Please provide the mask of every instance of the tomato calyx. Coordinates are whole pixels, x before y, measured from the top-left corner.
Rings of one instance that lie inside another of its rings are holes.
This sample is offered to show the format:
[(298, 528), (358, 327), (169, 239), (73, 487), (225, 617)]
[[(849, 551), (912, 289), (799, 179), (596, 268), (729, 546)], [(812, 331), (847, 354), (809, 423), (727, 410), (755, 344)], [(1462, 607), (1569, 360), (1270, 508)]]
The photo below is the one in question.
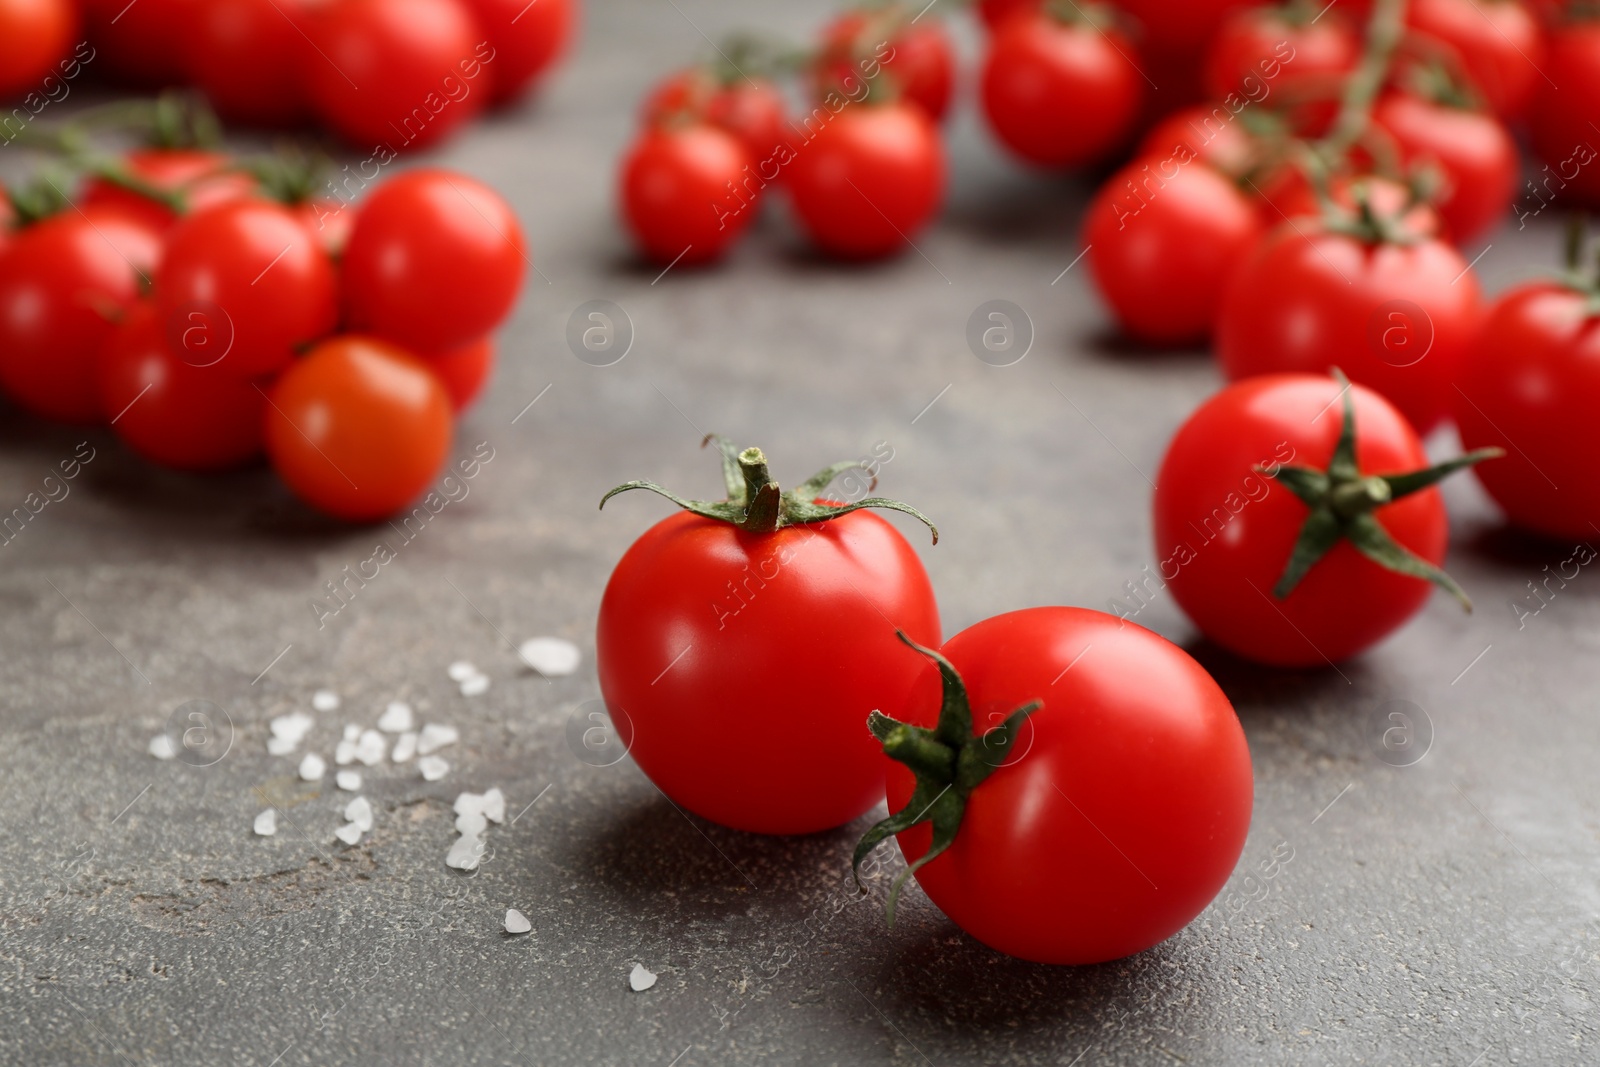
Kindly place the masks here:
[[(817, 524), (867, 507), (894, 510), (909, 514), (930, 527), (934, 545), (938, 542), (938, 530), (931, 520), (909, 504), (887, 498), (871, 497), (844, 504), (818, 503), (817, 498), (843, 473), (857, 468), (872, 473), (867, 464), (859, 460), (838, 462), (822, 469), (796, 488), (785, 492), (772, 477), (763, 451), (756, 447), (741, 449), (730, 441), (712, 433), (703, 440), (702, 447), (713, 442), (722, 454), (724, 477), (728, 495), (724, 501), (697, 501), (683, 498), (653, 482), (635, 479), (609, 490), (600, 501), (600, 507), (617, 494), (634, 489), (645, 489), (663, 496), (692, 514), (732, 524), (750, 533), (773, 533), (787, 526)], [(868, 490), (877, 486), (874, 474)]]
[(974, 732), (972, 711), (965, 685), (957, 669), (937, 651), (921, 646), (897, 629), (896, 636), (911, 649), (933, 660), (941, 674), (942, 700), (938, 722), (933, 730), (898, 721), (876, 710), (870, 713), (866, 724), (888, 757), (909, 767), (917, 784), (903, 809), (871, 827), (858, 842), (853, 855), (852, 871), (860, 888), (859, 866), (868, 854), (885, 839), (926, 821), (932, 826), (932, 840), (927, 851), (894, 879), (886, 905), (887, 923), (892, 929), (897, 898), (908, 878), (947, 849), (956, 839), (970, 794), (1007, 760), (1024, 720), (1044, 705), (1037, 699), (1014, 710), (1003, 722), (980, 735)]
[(1341, 387), (1342, 421), (1340, 436), (1326, 470), (1305, 467), (1253, 468), (1283, 485), (1310, 509), (1285, 568), (1272, 593), (1279, 599), (1286, 599), (1310, 569), (1342, 539), (1349, 541), (1364, 557), (1391, 571), (1429, 581), (1452, 594), (1469, 614), (1473, 606), (1463, 590), (1448, 574), (1395, 541), (1373, 513), (1379, 508), (1435, 484), (1456, 471), (1505, 454), (1501, 448), (1481, 448), (1428, 468), (1396, 474), (1362, 475), (1356, 461), (1356, 427), (1350, 381), (1336, 367), (1330, 372)]
[(1600, 262), (1591, 268), (1584, 265), (1587, 246), (1587, 219), (1581, 212), (1572, 216), (1568, 223), (1565, 247), (1565, 270), (1558, 275), (1560, 284), (1585, 297), (1585, 315), (1591, 318), (1600, 316)]

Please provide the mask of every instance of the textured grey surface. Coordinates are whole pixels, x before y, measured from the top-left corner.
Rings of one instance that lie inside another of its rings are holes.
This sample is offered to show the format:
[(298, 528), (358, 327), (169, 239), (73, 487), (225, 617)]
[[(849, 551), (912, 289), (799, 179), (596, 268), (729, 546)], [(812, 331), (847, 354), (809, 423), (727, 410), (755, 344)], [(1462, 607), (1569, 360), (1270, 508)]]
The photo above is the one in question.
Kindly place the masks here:
[[(1481, 605), (1471, 618), (1437, 595), (1411, 627), (1339, 673), (1259, 672), (1205, 649), (1166, 597), (1138, 619), (1197, 651), (1238, 706), (1256, 766), (1256, 814), (1241, 866), (1220, 900), (1170, 942), (1118, 964), (1057, 970), (1000, 958), (952, 928), (914, 888), (893, 936), (880, 923), (888, 862), (863, 900), (848, 891), (846, 857), (862, 824), (808, 839), (760, 839), (684, 818), (629, 764), (587, 766), (565, 741), (572, 709), (596, 696), (591, 627), (609, 566), (665, 505), (640, 495), (594, 510), (603, 489), (637, 475), (709, 495), (720, 481), (698, 438), (707, 429), (764, 445), (783, 479), (889, 441), (883, 488), (936, 516), (944, 536), (936, 549), (906, 523), (939, 591), (948, 633), (995, 612), (1043, 602), (1103, 606), (1149, 559), (1148, 486), (1168, 436), (1218, 380), (1203, 354), (1119, 351), (1085, 283), (1073, 229), (1087, 186), (1029, 178), (995, 157), (967, 105), (952, 127), (956, 180), (946, 218), (910, 253), (886, 265), (845, 269), (812, 260), (771, 216), (720, 271), (666, 274), (632, 264), (611, 220), (610, 178), (639, 93), (658, 71), (752, 16), (731, 3), (591, 5), (580, 52), (537, 104), (477, 126), (439, 156), (504, 188), (524, 218), (539, 269), (511, 325), (495, 389), (459, 430), (458, 453), (489, 441), (494, 461), (323, 629), (310, 604), (392, 532), (339, 527), (299, 508), (263, 469), (205, 481), (149, 470), (94, 432), (95, 461), (0, 557), (0, 1059), (19, 1064), (1154, 1064), (1571, 1064), (1596, 1062), (1597, 672), (1600, 579), (1585, 572), (1521, 630), (1508, 602), (1569, 550), (1508, 535), (1470, 478), (1451, 484), (1452, 569)], [(425, 784), (412, 766), (367, 771), (377, 828), (353, 849), (332, 842), (345, 796), (295, 781), (293, 759), (266, 755), (267, 720), (327, 685), (346, 698), (303, 746), (329, 755), (343, 722), (368, 724), (396, 696), (463, 731), (446, 780)], [(85, 435), (0, 415), (0, 504), (8, 511)], [(232, 717), (232, 749), (212, 767), (156, 762), (144, 750), (175, 707), (210, 699)], [(503, 787), (516, 825), (490, 828), (491, 856), (474, 877), (445, 868), (456, 792)], [(1020, 303), (1038, 331), (1029, 357), (1007, 369), (979, 363), (963, 339), (968, 314), (994, 296)], [(581, 364), (564, 344), (567, 315), (595, 297), (619, 302), (638, 330), (632, 353), (608, 369)], [(1494, 292), (1554, 255), (1554, 222), (1497, 235), (1478, 267)], [(1397, 699), (1422, 708), (1433, 727), (1429, 755), (1405, 769), (1382, 761), (1380, 708)], [(518, 666), (506, 639), (570, 635), (586, 652), (577, 676), (545, 682)], [(494, 676), (487, 695), (464, 700), (443, 673), (464, 656)], [(758, 16), (803, 34), (824, 14), (811, 2)], [(287, 811), (276, 838), (252, 835), (261, 790)], [(507, 940), (499, 930), (507, 906), (532, 919), (532, 935)], [(627, 989), (636, 961), (661, 974), (648, 993)]]

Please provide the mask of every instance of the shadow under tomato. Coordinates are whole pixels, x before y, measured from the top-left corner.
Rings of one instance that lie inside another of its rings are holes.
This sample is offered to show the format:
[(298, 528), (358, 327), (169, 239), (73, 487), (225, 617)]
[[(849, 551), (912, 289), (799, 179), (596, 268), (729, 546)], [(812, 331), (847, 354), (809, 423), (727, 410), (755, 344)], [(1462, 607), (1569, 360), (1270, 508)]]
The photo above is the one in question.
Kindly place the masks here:
[(1600, 532), (1589, 538), (1576, 539), (1560, 538), (1524, 530), (1505, 522), (1481, 525), (1458, 545), (1453, 547), (1456, 551), (1469, 552), (1497, 567), (1515, 575), (1526, 574), (1528, 578), (1536, 580), (1541, 577), (1545, 566), (1555, 567), (1570, 556), (1579, 540), (1600, 549)]
[(1338, 664), (1309, 668), (1272, 667), (1246, 660), (1204, 637), (1198, 637), (1182, 643), (1181, 647), (1208, 671), (1243, 717), (1247, 708), (1263, 708), (1279, 711), (1286, 707), (1309, 707), (1347, 696), (1353, 690), (1364, 692), (1370, 688), (1372, 673), (1360, 656)]
[(1088, 353), (1092, 359), (1122, 364), (1135, 363), (1152, 366), (1167, 362), (1188, 366), (1208, 356), (1210, 350), (1206, 343), (1200, 342), (1177, 346), (1157, 345), (1139, 341), (1110, 326), (1105, 326), (1077, 339), (1075, 346)]

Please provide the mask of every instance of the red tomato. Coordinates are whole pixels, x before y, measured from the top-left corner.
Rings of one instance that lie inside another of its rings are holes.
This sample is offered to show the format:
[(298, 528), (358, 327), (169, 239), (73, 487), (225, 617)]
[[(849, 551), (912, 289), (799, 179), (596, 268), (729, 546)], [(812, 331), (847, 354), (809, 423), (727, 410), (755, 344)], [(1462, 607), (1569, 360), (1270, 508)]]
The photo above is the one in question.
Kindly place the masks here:
[(919, 233), (939, 207), (945, 186), (945, 164), (938, 130), (919, 108), (901, 103), (849, 104), (826, 120), (798, 150), (790, 166), (787, 181), (797, 219), (813, 243), (829, 254), (848, 259), (876, 258), (902, 251)]
[(1203, 73), (1204, 87), (1209, 95), (1220, 100), (1234, 93), (1251, 100), (1266, 99), (1263, 95), (1283, 97), (1285, 103), (1319, 96), (1337, 98), (1345, 76), (1356, 67), (1361, 55), (1361, 42), (1355, 30), (1335, 11), (1325, 11), (1308, 21), (1296, 7), (1242, 8), (1229, 15), (1209, 44)]
[(1142, 64), (1161, 86), (1157, 102), (1170, 106), (1186, 103), (1200, 95), (1200, 68), (1209, 43), (1230, 14), (1236, 10), (1259, 5), (1262, 0), (1120, 0), (1117, 6), (1138, 24)]
[[(896, 762), (890, 769), (886, 793), (891, 813), (945, 805), (960, 819), (950, 847), (914, 872), (932, 902), (963, 930), (998, 951), (1043, 964), (1087, 964), (1126, 957), (1162, 942), (1195, 918), (1226, 883), (1244, 846), (1251, 817), (1253, 782), (1248, 746), (1234, 710), (1216, 682), (1188, 654), (1152, 632), (1100, 612), (1070, 607), (1037, 607), (988, 618), (952, 637), (941, 650), (964, 681), (975, 735), (961, 750), (926, 735), (927, 741), (994, 767), (964, 798), (949, 791), (951, 782), (928, 774), (916, 796), (912, 771)], [(924, 663), (907, 723), (931, 731), (940, 722), (939, 679)], [(1021, 722), (1010, 750), (998, 750), (979, 738), (1020, 708), (1041, 699), (1044, 705)], [(934, 836), (928, 821), (897, 834), (906, 861), (916, 864), (928, 854)]]
[(1444, 183), (1435, 202), (1453, 240), (1463, 244), (1485, 233), (1509, 214), (1522, 167), (1514, 141), (1499, 121), (1487, 114), (1439, 105), (1407, 94), (1387, 94), (1373, 109), (1373, 122), (1393, 137), (1403, 162), (1409, 166), (1431, 163), (1442, 172)]
[(859, 96), (859, 89), (851, 90), (862, 81), (872, 83), (878, 71), (889, 73), (901, 98), (918, 106), (935, 121), (942, 119), (948, 107), (955, 79), (954, 51), (942, 23), (932, 15), (923, 22), (908, 8), (892, 5), (879, 9), (846, 11), (824, 29), (813, 74), (820, 98), (833, 91)]
[(658, 264), (702, 265), (720, 258), (753, 220), (762, 182), (749, 173), (749, 156), (739, 140), (719, 127), (701, 124), (643, 131), (622, 163), (619, 192), (623, 217), (641, 253)]
[(1015, 14), (1037, 10), (1043, 6), (1042, 0), (978, 0), (976, 6), (978, 13), (986, 28), (992, 31), (999, 28)]
[(1600, 204), (1600, 164), (1596, 163), (1600, 140), (1595, 128), (1600, 126), (1600, 21), (1584, 21), (1557, 29), (1549, 38), (1549, 56), (1544, 68), (1551, 81), (1539, 80), (1537, 101), (1528, 111), (1534, 149), (1548, 166), (1538, 180), (1540, 204), (1551, 197)]
[(280, 126), (298, 121), (306, 110), (304, 83), (307, 62), (324, 62), (308, 46), (304, 28), (308, 21), (304, 0), (209, 0), (197, 5), (192, 20), (187, 23), (183, 46), (187, 69), (221, 117), (245, 123)]
[(276, 471), (300, 499), (335, 517), (356, 523), (390, 516), (421, 494), (446, 461), (453, 425), (450, 400), (444, 386), (422, 361), (385, 341), (346, 334), (323, 342), (283, 374), (272, 388), (265, 427), (266, 449)]
[[(626, 551), (607, 584), (599, 612), (596, 655), (600, 686), (618, 735), (642, 771), (678, 806), (734, 829), (773, 834), (813, 833), (848, 823), (882, 799), (886, 759), (864, 727), (867, 713), (878, 707), (892, 714), (908, 712), (905, 700), (920, 665), (896, 642), (896, 628), (936, 644), (940, 631), (934, 592), (915, 552), (893, 526), (865, 511), (762, 533), (686, 510), (656, 523)], [(752, 759), (751, 751), (782, 752), (776, 760)], [(816, 688), (794, 680), (817, 676)]]
[(156, 463), (181, 470), (210, 471), (231, 468), (261, 454), (265, 393), (253, 382), (228, 373), (217, 366), (197, 366), (191, 357), (176, 355), (154, 306), (143, 304), (134, 310), (106, 343), (99, 354), (98, 379), (103, 408), (118, 436), (135, 452)]
[(1413, 32), (1426, 38), (1433, 49), (1441, 49), (1456, 61), (1482, 95), (1490, 111), (1507, 119), (1524, 113), (1539, 83), (1543, 82), (1544, 42), (1537, 19), (1525, 5), (1515, 0), (1409, 0), (1405, 19)]
[(450, 398), (453, 410), (458, 414), (471, 405), (481, 392), (493, 369), (496, 353), (492, 338), (482, 338), (465, 346), (442, 354), (426, 356), (425, 361), (444, 386)]
[[(1338, 663), (1378, 642), (1421, 609), (1431, 590), (1426, 581), (1390, 570), (1365, 556), (1342, 535), (1283, 598), (1275, 591), (1312, 511), (1286, 484), (1254, 468), (1296, 467), (1327, 471), (1341, 433), (1341, 386), (1327, 376), (1274, 374), (1234, 383), (1204, 403), (1177, 432), (1162, 463), (1154, 503), (1154, 535), (1160, 573), (1185, 613), (1211, 640), (1245, 658), (1274, 665), (1302, 667)], [(1397, 409), (1372, 390), (1354, 384), (1346, 395), (1354, 400), (1355, 464), (1360, 475), (1393, 474), (1427, 468), (1428, 459), (1415, 432)], [(1447, 518), (1438, 489), (1427, 488), (1367, 512), (1397, 544), (1433, 566), (1442, 563), (1447, 543)]]
[[(129, 152), (119, 162), (129, 175), (162, 191), (182, 193), (190, 213), (219, 204), (249, 198), (259, 192), (258, 184), (250, 174), (231, 169), (234, 161), (225, 153), (202, 150), (150, 148)], [(164, 204), (102, 177), (92, 177), (85, 185), (80, 203), (114, 204), (130, 213), (137, 214), (158, 230), (168, 230), (178, 222), (178, 215)]]
[(1468, 264), (1453, 247), (1437, 239), (1367, 240), (1330, 230), (1323, 220), (1303, 220), (1281, 226), (1261, 242), (1235, 272), (1224, 294), (1216, 329), (1216, 355), (1230, 380), (1288, 371), (1323, 373), (1336, 366), (1393, 402), (1423, 435), (1431, 431), (1447, 415), (1454, 372), (1480, 321), (1479, 285)]
[(313, 198), (295, 206), (295, 210), (321, 247), (331, 256), (337, 259), (342, 258), (360, 209), (356, 203), (332, 199)]
[(1014, 154), (1031, 163), (1056, 168), (1098, 161), (1127, 140), (1141, 106), (1145, 83), (1133, 59), (1133, 43), (1115, 29), (1101, 30), (1085, 20), (1065, 21), (1049, 11), (1017, 14), (993, 34), (981, 77), (981, 98), (991, 129)]
[(308, 28), (317, 53), (306, 60), (306, 89), (319, 115), (348, 141), (361, 148), (376, 146), (395, 152), (435, 144), (472, 118), (486, 102), (493, 76), (490, 72), (494, 53), (469, 11), (456, 0), (342, 0), (315, 10)]
[[(1369, 174), (1339, 174), (1330, 182), (1329, 197), (1334, 205), (1354, 214), (1358, 209), (1358, 192), (1368, 200), (1375, 212), (1384, 217), (1395, 218), (1404, 231), (1419, 237), (1430, 237), (1441, 233), (1441, 220), (1431, 204), (1415, 201), (1411, 190), (1405, 185), (1391, 179)], [(1285, 219), (1303, 216), (1320, 217), (1324, 208), (1301, 168), (1285, 165), (1277, 169), (1258, 188), (1262, 218), (1271, 226)]]
[(183, 43), (186, 27), (205, 0), (97, 0), (79, 0), (84, 11), (87, 36), (97, 52), (92, 67), (99, 74), (106, 74), (118, 80), (144, 86), (160, 86), (180, 83), (186, 80)]
[(1480, 481), (1515, 524), (1554, 537), (1594, 539), (1600, 524), (1600, 424), (1594, 417), (1600, 403), (1600, 319), (1589, 310), (1590, 295), (1552, 282), (1534, 282), (1507, 292), (1493, 307), (1461, 367), (1453, 390), (1454, 410), (1464, 447), (1502, 446), (1507, 457), (1475, 469)]
[[(44, 84), (45, 76), (59, 73), (58, 65), (68, 54), (78, 37), (78, 15), (72, 0), (0, 0), (0, 103), (34, 94), (42, 101), (48, 93), (60, 91)], [(10, 130), (0, 125), (0, 143), (8, 143)]]
[(525, 93), (569, 46), (577, 21), (577, 0), (465, 0), (494, 51), (494, 56), (487, 69), (491, 79), (492, 99), (497, 102), (509, 101)]
[(519, 294), (528, 257), (520, 224), (509, 204), (490, 187), (459, 172), (432, 168), (409, 171), (384, 183), (362, 203), (341, 261), (351, 324), (419, 351), (445, 351), (489, 334), (509, 314)]
[(1237, 179), (1251, 170), (1257, 162), (1258, 150), (1254, 139), (1241, 122), (1223, 104), (1190, 106), (1173, 112), (1150, 129), (1134, 154), (1136, 158), (1183, 158), (1187, 152), (1228, 177)]
[(743, 143), (757, 172), (769, 182), (779, 175), (779, 157), (789, 154), (792, 135), (781, 89), (767, 78), (742, 78), (722, 85), (714, 72), (700, 66), (680, 71), (663, 80), (647, 96), (640, 116), (646, 128), (701, 120), (729, 132)]
[(20, 230), (0, 257), (0, 385), (19, 405), (48, 418), (77, 423), (98, 422), (105, 417), (97, 391), (95, 365), (98, 352), (120, 316), (133, 306), (161, 258), (161, 238), (140, 219), (104, 205), (85, 205), (81, 211), (69, 210)]
[(155, 285), (156, 304), (165, 323), (196, 322), (228, 339), (219, 366), (242, 378), (277, 373), (293, 359), (296, 347), (316, 340), (333, 331), (338, 319), (337, 277), (331, 260), (293, 209), (261, 199), (220, 204), (187, 217), (172, 231)]
[(1111, 177), (1090, 204), (1083, 230), (1087, 258), (1096, 284), (1126, 334), (1146, 343), (1172, 345), (1199, 342), (1210, 334), (1227, 275), (1259, 239), (1263, 229), (1254, 206), (1226, 178), (1189, 155), (1173, 158), (1136, 160)]

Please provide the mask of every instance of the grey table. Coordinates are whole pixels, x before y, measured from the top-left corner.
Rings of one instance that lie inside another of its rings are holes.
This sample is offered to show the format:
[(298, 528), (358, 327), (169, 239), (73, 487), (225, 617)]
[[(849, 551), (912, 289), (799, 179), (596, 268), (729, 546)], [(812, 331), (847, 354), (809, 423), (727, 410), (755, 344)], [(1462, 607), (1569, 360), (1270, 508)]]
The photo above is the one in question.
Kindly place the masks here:
[[(594, 510), (606, 487), (642, 475), (706, 495), (721, 483), (698, 438), (711, 429), (766, 447), (783, 479), (889, 441), (883, 489), (935, 515), (945, 536), (935, 549), (908, 523), (939, 592), (948, 633), (998, 611), (1047, 602), (1103, 607), (1150, 558), (1147, 483), (1171, 432), (1219, 380), (1204, 354), (1132, 352), (1117, 346), (1073, 256), (1087, 183), (1029, 177), (997, 156), (967, 103), (953, 123), (950, 209), (915, 251), (887, 264), (849, 269), (813, 259), (772, 214), (722, 270), (658, 272), (633, 263), (612, 220), (611, 177), (639, 93), (658, 72), (753, 18), (799, 37), (824, 17), (818, 2), (750, 14), (731, 3), (591, 4), (580, 50), (539, 101), (476, 126), (438, 156), (505, 189), (524, 219), (538, 268), (510, 325), (494, 390), (458, 430), (459, 455), (486, 441), (495, 457), (452, 505), (323, 626), (313, 603), (392, 531), (343, 527), (307, 513), (261, 469), (207, 481), (151, 470), (107, 436), (0, 417), (0, 504), (8, 511), (87, 436), (97, 456), (0, 557), (0, 1061), (9, 1064), (1083, 1064), (1593, 1064), (1600, 825), (1594, 789), (1600, 579), (1585, 572), (1520, 629), (1511, 602), (1570, 550), (1508, 534), (1470, 477), (1451, 483), (1452, 570), (1480, 603), (1470, 618), (1440, 594), (1404, 632), (1336, 674), (1255, 671), (1205, 647), (1167, 597), (1139, 620), (1191, 648), (1216, 674), (1240, 712), (1256, 768), (1256, 811), (1244, 858), (1223, 897), (1169, 943), (1113, 965), (1058, 970), (1002, 958), (959, 933), (913, 888), (892, 936), (880, 917), (887, 873), (857, 898), (845, 875), (858, 825), (803, 839), (761, 839), (684, 817), (630, 764), (579, 760), (567, 737), (573, 712), (597, 697), (591, 629), (608, 568), (665, 504), (641, 495)], [(266, 754), (267, 722), (326, 685), (345, 698), (301, 747), (329, 754), (345, 721), (370, 725), (391, 698), (461, 730), (446, 779), (425, 783), (411, 765), (367, 771), (377, 825), (355, 848), (333, 842), (347, 794), (295, 780), (295, 758)], [(227, 756), (206, 767), (154, 760), (145, 748), (179, 706), (200, 698), (225, 709)], [(519, 819), (489, 831), (490, 856), (474, 876), (446, 868), (456, 793), (497, 786)], [(1004, 369), (978, 361), (964, 339), (969, 314), (991, 297), (1024, 307), (1037, 335), (1027, 359)], [(591, 298), (623, 306), (637, 334), (627, 358), (606, 368), (578, 361), (564, 340), (569, 315)], [(1496, 234), (1477, 268), (1494, 292), (1553, 260), (1559, 236), (1549, 216)], [(577, 675), (546, 681), (519, 665), (510, 644), (535, 634), (568, 635), (586, 653)], [(1401, 768), (1380, 741), (1393, 701), (1417, 720), (1428, 755)], [(444, 672), (464, 657), (493, 677), (486, 695), (463, 699)], [(285, 810), (274, 838), (250, 831), (265, 796)], [(509, 940), (500, 930), (506, 907), (523, 910), (534, 932)], [(660, 974), (648, 992), (629, 991), (634, 963)]]

